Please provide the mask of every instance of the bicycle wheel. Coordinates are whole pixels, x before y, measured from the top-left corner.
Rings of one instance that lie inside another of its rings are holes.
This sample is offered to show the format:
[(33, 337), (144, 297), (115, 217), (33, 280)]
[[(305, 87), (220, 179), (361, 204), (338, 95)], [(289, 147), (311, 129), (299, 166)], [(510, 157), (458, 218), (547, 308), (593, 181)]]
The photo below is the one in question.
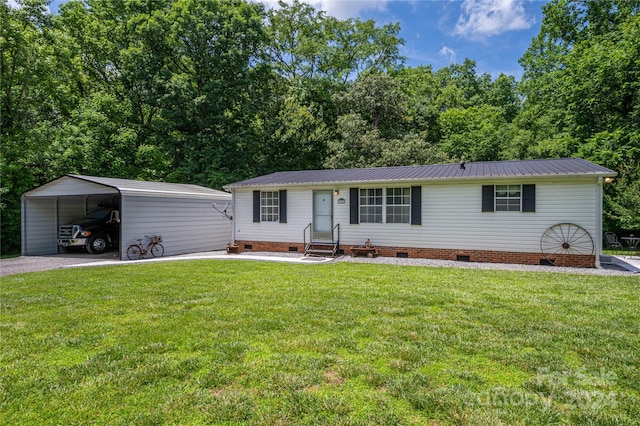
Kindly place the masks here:
[(164, 253), (164, 248), (162, 244), (160, 243), (156, 243), (158, 244), (154, 244), (151, 249), (151, 253), (153, 257), (162, 257)]
[(142, 255), (142, 250), (141, 246), (137, 245), (131, 245), (127, 248), (126, 252), (127, 258), (130, 260), (136, 260), (141, 259)]

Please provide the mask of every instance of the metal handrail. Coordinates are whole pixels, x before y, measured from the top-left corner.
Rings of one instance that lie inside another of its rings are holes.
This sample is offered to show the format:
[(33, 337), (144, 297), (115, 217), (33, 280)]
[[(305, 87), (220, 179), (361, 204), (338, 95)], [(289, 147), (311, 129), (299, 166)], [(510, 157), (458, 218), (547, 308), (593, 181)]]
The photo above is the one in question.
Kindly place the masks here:
[[(332, 240), (335, 244), (334, 251), (334, 256), (339, 250), (340, 230), (340, 225), (338, 222), (332, 229)], [(335, 237), (335, 232), (337, 228), (337, 240)]]
[(309, 240), (310, 243), (312, 239), (311, 236), (311, 231), (312, 223), (310, 223), (304, 228), (303, 233), (303, 242), (305, 250), (306, 250), (307, 245), (306, 241), (306, 237), (307, 229), (309, 229), (310, 239), (309, 237), (310, 242)]

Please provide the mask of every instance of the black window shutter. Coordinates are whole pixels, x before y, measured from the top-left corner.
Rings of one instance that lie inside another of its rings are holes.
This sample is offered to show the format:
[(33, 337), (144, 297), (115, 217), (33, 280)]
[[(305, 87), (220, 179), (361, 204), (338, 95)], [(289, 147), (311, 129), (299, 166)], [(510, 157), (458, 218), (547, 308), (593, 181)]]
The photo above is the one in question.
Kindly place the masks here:
[(260, 191), (253, 191), (253, 222), (260, 222), (260, 200), (261, 202), (260, 195)]
[(350, 224), (359, 224), (359, 188), (350, 188)]
[(482, 212), (494, 212), (494, 196), (495, 194), (494, 185), (482, 185)]
[(527, 184), (522, 186), (522, 212), (535, 212), (535, 197), (536, 199), (535, 190), (535, 184)]
[(279, 222), (282, 223), (287, 223), (287, 191), (285, 190), (280, 190), (279, 193)]
[(421, 199), (422, 187), (420, 186), (411, 186), (411, 225), (421, 225), (421, 219), (422, 203)]

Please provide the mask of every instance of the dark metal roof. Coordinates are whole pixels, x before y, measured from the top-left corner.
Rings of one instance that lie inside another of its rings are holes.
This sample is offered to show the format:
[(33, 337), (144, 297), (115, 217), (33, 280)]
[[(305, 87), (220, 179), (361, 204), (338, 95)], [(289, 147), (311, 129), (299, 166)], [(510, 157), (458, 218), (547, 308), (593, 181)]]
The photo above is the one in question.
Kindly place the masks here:
[(335, 184), (377, 182), (453, 180), (524, 177), (579, 176), (591, 176), (596, 177), (617, 176), (616, 172), (579, 158), (565, 158), (561, 159), (524, 160), (514, 161), (478, 162), (467, 162), (463, 170), (459, 163), (451, 164), (350, 169), (338, 169), (278, 172), (226, 185), (224, 189), (230, 189), (243, 187), (286, 186), (321, 184)]

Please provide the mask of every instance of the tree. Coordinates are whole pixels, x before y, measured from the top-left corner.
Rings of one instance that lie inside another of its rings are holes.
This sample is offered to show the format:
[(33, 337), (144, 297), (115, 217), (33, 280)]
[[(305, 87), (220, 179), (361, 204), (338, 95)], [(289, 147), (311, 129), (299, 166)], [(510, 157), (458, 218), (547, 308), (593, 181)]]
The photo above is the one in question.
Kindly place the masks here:
[(427, 140), (436, 144), (439, 140), (439, 131), (437, 120), (440, 113), (436, 101), (442, 89), (441, 85), (437, 80), (435, 74), (430, 66), (420, 66), (418, 67), (410, 67), (404, 68), (392, 74), (396, 80), (399, 88), (404, 93), (406, 102), (404, 114), (408, 121), (411, 128), (426, 136)]
[[(327, 150), (327, 142), (330, 138), (330, 132), (322, 117), (322, 108), (317, 104), (306, 99), (299, 99), (301, 91), (289, 90), (286, 96), (274, 97), (271, 105), (266, 106), (260, 120), (262, 131), (259, 137), (262, 142), (256, 161), (255, 174), (264, 174), (276, 171), (289, 170), (321, 169)], [(279, 85), (283, 92), (287, 90), (286, 85)]]
[(404, 108), (406, 102), (404, 93), (402, 92), (395, 79), (385, 74), (370, 74), (355, 82), (345, 94), (336, 95), (336, 101), (345, 112), (356, 112), (368, 123), (371, 129), (379, 129), (380, 133), (386, 137), (393, 136), (402, 131)]
[[(276, 79), (277, 89), (271, 91), (274, 97), (265, 109), (270, 115), (262, 120), (265, 131), (262, 137), (264, 149), (261, 161), (266, 162), (268, 171), (290, 164), (294, 168), (320, 168), (327, 153), (327, 140), (338, 138), (338, 116), (347, 112), (341, 108), (342, 97), (354, 81), (361, 81), (367, 75), (397, 68), (404, 60), (399, 54), (399, 46), (404, 42), (398, 36), (400, 28), (396, 23), (378, 27), (373, 20), (361, 21), (357, 19), (339, 20), (298, 1), (289, 4), (280, 1), (279, 8), (268, 12), (268, 26), (269, 42), (266, 47), (269, 63), (280, 78)], [(272, 162), (272, 158), (283, 158), (281, 162)]]
[(290, 4), (280, 1), (279, 8), (268, 12), (270, 42), (267, 49), (271, 64), (278, 73), (288, 79), (326, 79), (333, 85), (344, 85), (350, 80), (357, 80), (359, 76), (371, 72), (380, 72), (397, 68), (405, 60), (399, 53), (399, 48), (404, 42), (398, 35), (400, 28), (399, 24), (388, 24), (378, 28), (373, 20), (361, 21), (357, 19), (340, 20), (326, 15), (323, 11), (317, 11), (311, 6), (296, 0)]
[(172, 74), (168, 85), (171, 90), (164, 99), (162, 117), (171, 122), (173, 135), (166, 148), (173, 161), (174, 172), (167, 178), (179, 181), (188, 180), (208, 186), (219, 187), (231, 180), (244, 178), (252, 173), (255, 150), (255, 124), (269, 79), (268, 69), (259, 63), (266, 38), (261, 5), (236, 0), (216, 1), (178, 0), (167, 16), (169, 46), (171, 50)]
[[(640, 129), (640, 52), (637, 41), (640, 36), (640, 1), (605, 0), (601, 1), (589, 0), (583, 1), (555, 0), (543, 6), (544, 17), (541, 30), (521, 60), (525, 73), (520, 87), (525, 97), (524, 109), (517, 121), (535, 134), (542, 129), (543, 137), (535, 137), (536, 142), (528, 152), (538, 156), (566, 156), (579, 155), (620, 172), (620, 184), (606, 186), (605, 211), (635, 211), (639, 208), (625, 203), (634, 203), (636, 198), (626, 193), (636, 188), (629, 183), (640, 179), (639, 133)], [(627, 214), (615, 213), (608, 224), (615, 229), (633, 223), (625, 218)]]
[(387, 74), (371, 74), (354, 83), (346, 94), (336, 96), (337, 103), (341, 105), (345, 113), (338, 118), (337, 127), (338, 137), (329, 143), (330, 155), (324, 165), (331, 168), (411, 165), (438, 162), (446, 159), (427, 138), (428, 133), (415, 128), (407, 114), (408, 96), (402, 91), (398, 80)]
[(439, 117), (442, 139), (440, 148), (449, 158), (462, 159), (469, 161), (486, 161), (499, 160), (501, 148), (506, 145), (505, 134), (501, 130), (506, 128), (506, 123), (499, 108), (488, 106), (480, 107), (454, 108), (444, 112)]
[(3, 253), (18, 251), (20, 244), (20, 197), (22, 193), (46, 181), (50, 176), (42, 154), (50, 142), (53, 133), (52, 129), (64, 118), (66, 106), (59, 94), (67, 89), (62, 73), (57, 68), (58, 63), (53, 57), (53, 48), (50, 37), (51, 21), (43, 1), (30, 1), (15, 7), (9, 7), (6, 1), (1, 1), (0, 7), (0, 169), (1, 249)]

